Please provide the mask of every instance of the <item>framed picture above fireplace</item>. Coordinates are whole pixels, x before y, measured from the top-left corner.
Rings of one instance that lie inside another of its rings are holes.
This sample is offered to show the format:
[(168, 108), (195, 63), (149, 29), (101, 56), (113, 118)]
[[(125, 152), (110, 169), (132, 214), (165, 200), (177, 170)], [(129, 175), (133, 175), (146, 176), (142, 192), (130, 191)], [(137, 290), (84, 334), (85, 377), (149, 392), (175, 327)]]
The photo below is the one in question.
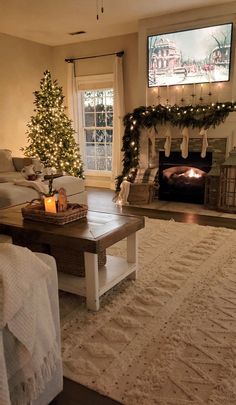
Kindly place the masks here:
[(231, 58), (233, 23), (223, 24), (188, 30), (178, 31), (169, 33), (152, 35), (147, 37), (147, 54), (148, 60), (147, 64), (148, 78), (148, 87), (165, 86), (191, 84), (204, 83), (225, 82), (230, 80)]

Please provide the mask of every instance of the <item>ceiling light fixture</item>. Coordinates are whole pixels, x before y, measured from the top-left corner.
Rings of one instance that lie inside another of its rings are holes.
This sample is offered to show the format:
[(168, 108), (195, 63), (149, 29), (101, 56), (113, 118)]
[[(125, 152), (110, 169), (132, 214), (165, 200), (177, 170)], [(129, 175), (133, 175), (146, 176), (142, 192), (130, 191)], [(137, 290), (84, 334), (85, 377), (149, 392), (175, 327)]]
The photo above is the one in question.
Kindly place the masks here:
[(99, 19), (100, 13), (102, 13), (103, 15), (104, 11), (104, 7), (103, 0), (96, 0), (96, 5), (97, 15), (96, 17), (98, 21)]

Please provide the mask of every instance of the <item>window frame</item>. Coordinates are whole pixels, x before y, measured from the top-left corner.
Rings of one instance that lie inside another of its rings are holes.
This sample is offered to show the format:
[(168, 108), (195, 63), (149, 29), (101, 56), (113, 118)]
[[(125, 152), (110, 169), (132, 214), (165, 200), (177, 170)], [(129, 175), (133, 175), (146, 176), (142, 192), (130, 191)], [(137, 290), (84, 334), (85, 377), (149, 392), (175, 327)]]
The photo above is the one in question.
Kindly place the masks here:
[[(83, 97), (85, 91), (90, 91), (113, 89), (113, 101), (114, 99), (114, 86), (113, 82), (114, 74), (102, 74), (100, 75), (93, 75), (77, 77), (78, 101), (79, 120), (78, 137), (78, 141), (80, 145), (80, 150), (84, 161), (85, 161), (86, 151), (86, 145), (84, 133), (85, 124), (84, 120)], [(107, 177), (112, 178), (112, 171), (102, 170), (94, 170), (85, 168), (85, 175), (88, 176)], [(114, 135), (114, 102), (113, 105), (113, 127), (99, 127), (99, 129), (113, 129), (113, 137)], [(111, 154), (111, 158), (113, 162), (113, 154)], [(97, 127), (91, 127), (92, 130)], [(112, 148), (113, 141), (112, 139), (111, 148)]]

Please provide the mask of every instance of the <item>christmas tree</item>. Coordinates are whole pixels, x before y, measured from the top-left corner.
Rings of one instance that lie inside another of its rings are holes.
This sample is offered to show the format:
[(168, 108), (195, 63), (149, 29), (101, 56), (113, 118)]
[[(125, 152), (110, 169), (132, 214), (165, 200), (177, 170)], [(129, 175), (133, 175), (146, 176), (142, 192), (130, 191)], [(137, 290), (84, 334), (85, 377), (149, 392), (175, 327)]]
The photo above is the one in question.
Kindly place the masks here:
[(72, 121), (67, 117), (63, 103), (64, 98), (61, 87), (59, 87), (57, 81), (52, 79), (50, 72), (48, 70), (44, 72), (44, 76), (40, 83), (40, 90), (34, 92), (35, 98), (34, 102), (35, 106), (34, 110), (35, 114), (27, 125), (27, 138), (29, 145), (22, 149), (26, 156), (39, 158), (45, 167), (51, 167), (77, 177), (83, 177), (83, 164), (81, 160), (79, 147), (75, 140), (74, 135), (75, 131), (72, 127)]

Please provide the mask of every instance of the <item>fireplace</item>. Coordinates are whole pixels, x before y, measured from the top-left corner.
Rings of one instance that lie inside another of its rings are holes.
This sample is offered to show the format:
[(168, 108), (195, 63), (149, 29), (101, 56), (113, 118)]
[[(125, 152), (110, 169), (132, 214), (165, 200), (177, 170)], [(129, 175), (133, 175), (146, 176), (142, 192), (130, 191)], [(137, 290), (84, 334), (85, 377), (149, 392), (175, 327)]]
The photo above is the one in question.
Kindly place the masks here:
[(200, 204), (204, 204), (205, 176), (210, 171), (212, 164), (212, 152), (207, 152), (205, 158), (201, 158), (200, 152), (189, 152), (188, 156), (186, 159), (182, 157), (180, 152), (175, 151), (171, 152), (170, 156), (166, 157), (164, 151), (159, 151), (159, 182), (160, 186), (159, 191), (159, 200), (188, 202)]

